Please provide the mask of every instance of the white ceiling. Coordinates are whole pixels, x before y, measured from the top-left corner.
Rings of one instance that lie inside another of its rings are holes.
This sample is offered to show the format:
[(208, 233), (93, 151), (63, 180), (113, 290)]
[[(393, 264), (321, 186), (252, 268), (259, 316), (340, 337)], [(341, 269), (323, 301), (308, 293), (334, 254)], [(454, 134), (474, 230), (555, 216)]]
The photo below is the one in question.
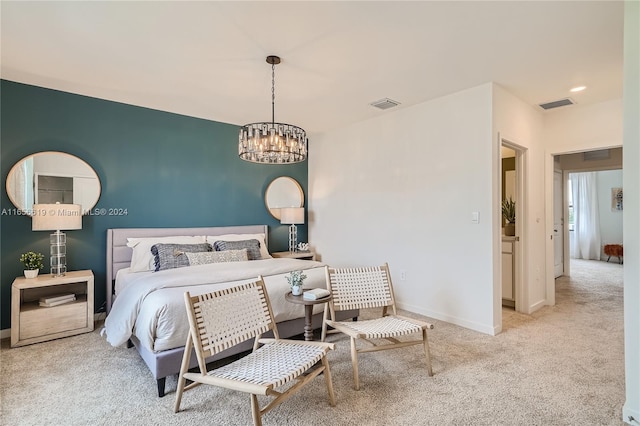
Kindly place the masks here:
[[(623, 1), (525, 1), (297, 2), (154, 2), (24, 2), (1, 1), (1, 75), (4, 79), (239, 125), (271, 119), (271, 70), (264, 57), (271, 54), (282, 56), (282, 63), (276, 67), (276, 121), (299, 125), (311, 133), (325, 131), (492, 81), (496, 82), (531, 106), (569, 96), (580, 106), (622, 97)], [(386, 112), (371, 107), (369, 103), (388, 97), (402, 104)], [(579, 85), (589, 86), (584, 92), (570, 94), (569, 88)]]

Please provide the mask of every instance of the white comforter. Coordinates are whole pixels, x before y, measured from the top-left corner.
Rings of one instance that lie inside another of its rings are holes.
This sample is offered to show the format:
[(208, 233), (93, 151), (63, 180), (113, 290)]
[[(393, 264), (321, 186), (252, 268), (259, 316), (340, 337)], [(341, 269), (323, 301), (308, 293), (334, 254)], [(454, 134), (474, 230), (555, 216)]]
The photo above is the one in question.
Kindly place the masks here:
[[(259, 275), (263, 276), (276, 321), (279, 322), (304, 316), (304, 306), (286, 302), (284, 296), (290, 289), (285, 277), (288, 272), (295, 270), (304, 270), (307, 277), (304, 283), (304, 288), (326, 288), (326, 284), (323, 263), (296, 259), (275, 258), (252, 261), (221, 263), (193, 266), (148, 273), (132, 273), (127, 276), (127, 285), (118, 293), (107, 318), (103, 332), (108, 342), (114, 346), (122, 345), (134, 334), (146, 348), (152, 351), (161, 351), (184, 346), (189, 328), (183, 294), (188, 291), (193, 295), (201, 294), (230, 287), (253, 280)], [(314, 313), (321, 311), (323, 305), (315, 305)]]

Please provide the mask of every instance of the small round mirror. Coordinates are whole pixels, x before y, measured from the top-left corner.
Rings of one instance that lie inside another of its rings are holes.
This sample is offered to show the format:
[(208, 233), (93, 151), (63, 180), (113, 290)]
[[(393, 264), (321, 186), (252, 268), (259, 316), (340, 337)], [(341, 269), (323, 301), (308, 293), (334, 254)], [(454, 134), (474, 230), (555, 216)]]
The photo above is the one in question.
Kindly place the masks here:
[(96, 205), (101, 193), (101, 186), (97, 173), (84, 161), (70, 154), (59, 152), (50, 151), (32, 154), (17, 162), (8, 173), (6, 183), (6, 189), (9, 198), (15, 206), (25, 214), (32, 215), (33, 204), (54, 204), (58, 202), (62, 204), (80, 204), (85, 214)]
[(293, 178), (284, 176), (275, 179), (270, 183), (265, 192), (265, 203), (267, 209), (273, 217), (279, 220), (281, 219), (281, 209), (287, 207), (304, 207), (304, 194), (302, 188), (298, 182)]

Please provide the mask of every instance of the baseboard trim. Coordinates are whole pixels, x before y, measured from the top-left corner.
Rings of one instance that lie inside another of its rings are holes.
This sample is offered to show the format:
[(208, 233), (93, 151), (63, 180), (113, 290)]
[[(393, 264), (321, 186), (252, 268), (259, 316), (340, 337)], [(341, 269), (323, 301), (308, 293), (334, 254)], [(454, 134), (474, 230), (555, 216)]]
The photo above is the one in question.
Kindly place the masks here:
[(495, 326), (469, 321), (465, 319), (421, 308), (413, 305), (397, 302), (397, 307), (404, 310), (426, 316), (476, 331), (486, 334), (492, 335), (496, 335), (501, 332), (501, 326)]
[(546, 300), (544, 298), (536, 303), (532, 304), (529, 308), (529, 310), (528, 314), (531, 314), (544, 307), (545, 306), (547, 306)]
[(623, 421), (628, 424), (633, 425), (635, 426), (640, 425), (640, 411), (634, 410), (628, 407), (628, 402), (623, 408)]

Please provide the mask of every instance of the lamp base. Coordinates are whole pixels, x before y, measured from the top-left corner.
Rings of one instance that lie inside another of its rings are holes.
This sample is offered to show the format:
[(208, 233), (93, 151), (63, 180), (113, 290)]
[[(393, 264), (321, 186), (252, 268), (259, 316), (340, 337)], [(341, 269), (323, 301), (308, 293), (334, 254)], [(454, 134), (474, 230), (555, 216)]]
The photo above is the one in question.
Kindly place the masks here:
[(66, 275), (66, 265), (55, 266), (57, 267), (52, 266), (51, 269), (51, 275), (54, 277), (61, 277)]
[(297, 246), (297, 228), (295, 224), (291, 224), (289, 228), (289, 252), (296, 252), (298, 251)]
[(50, 255), (51, 275), (55, 277), (65, 276), (67, 270), (66, 265), (66, 234), (60, 231), (50, 234)]

